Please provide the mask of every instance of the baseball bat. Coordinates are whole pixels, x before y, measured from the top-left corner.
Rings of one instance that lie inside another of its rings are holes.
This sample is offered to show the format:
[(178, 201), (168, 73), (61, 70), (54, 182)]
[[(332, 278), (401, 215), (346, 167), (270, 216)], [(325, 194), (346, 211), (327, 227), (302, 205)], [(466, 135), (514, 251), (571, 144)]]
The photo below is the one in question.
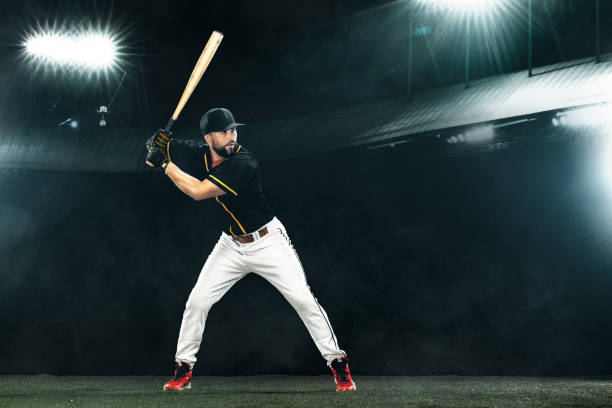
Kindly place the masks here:
[(211, 35), (200, 56), (191, 74), (186, 86), (175, 110), (165, 129), (165, 130), (169, 131), (174, 122), (176, 121), (182, 110), (210, 63), (223, 38), (223, 34), (220, 32), (215, 30)]
[[(223, 38), (223, 34), (220, 32), (215, 30), (211, 35), (202, 52), (191, 74), (186, 86), (175, 110), (164, 130), (168, 132), (180, 114), (182, 110), (204, 73), (211, 61)], [(147, 161), (148, 166), (152, 166), (152, 164)]]

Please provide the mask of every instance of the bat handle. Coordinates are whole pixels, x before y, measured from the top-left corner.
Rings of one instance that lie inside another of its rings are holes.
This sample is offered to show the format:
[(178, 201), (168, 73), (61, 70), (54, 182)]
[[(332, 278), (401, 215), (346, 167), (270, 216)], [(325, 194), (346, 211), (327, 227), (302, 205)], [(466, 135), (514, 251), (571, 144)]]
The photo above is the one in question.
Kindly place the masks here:
[(175, 122), (176, 120), (173, 118), (171, 118), (164, 129), (165, 130), (168, 132), (169, 132), (172, 126)]

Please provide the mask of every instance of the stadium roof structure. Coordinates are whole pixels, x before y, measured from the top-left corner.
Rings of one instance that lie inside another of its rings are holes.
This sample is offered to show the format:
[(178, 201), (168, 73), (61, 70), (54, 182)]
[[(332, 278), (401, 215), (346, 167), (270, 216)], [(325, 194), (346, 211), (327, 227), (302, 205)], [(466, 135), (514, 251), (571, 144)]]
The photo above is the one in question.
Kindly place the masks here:
[[(595, 63), (594, 58), (579, 59), (537, 68), (530, 78), (526, 70), (474, 80), (467, 89), (461, 84), (426, 91), (407, 97), (391, 99), (298, 117), (250, 124), (241, 130), (241, 138), (261, 161), (292, 158), (359, 146), (372, 146), (444, 130), (478, 124), (491, 123), (529, 115), (587, 105), (609, 102), (612, 98), (612, 62), (607, 54), (600, 63)], [(144, 143), (152, 130), (127, 132), (117, 129), (104, 129), (85, 138), (59, 128), (55, 129), (23, 129), (5, 130), (0, 139), (0, 168), (17, 168), (92, 171), (147, 171), (144, 161)]]
[(254, 124), (249, 131), (271, 140), (275, 144), (285, 140), (284, 153), (290, 156), (333, 150), (354, 146), (380, 144), (428, 132), (433, 133), (446, 129), (499, 121), (543, 112), (561, 110), (574, 107), (608, 102), (612, 100), (612, 62), (607, 59), (596, 64), (592, 57), (536, 68), (530, 78), (527, 70), (474, 80), (466, 90), (463, 83), (419, 93), (410, 97), (393, 99), (282, 121)]

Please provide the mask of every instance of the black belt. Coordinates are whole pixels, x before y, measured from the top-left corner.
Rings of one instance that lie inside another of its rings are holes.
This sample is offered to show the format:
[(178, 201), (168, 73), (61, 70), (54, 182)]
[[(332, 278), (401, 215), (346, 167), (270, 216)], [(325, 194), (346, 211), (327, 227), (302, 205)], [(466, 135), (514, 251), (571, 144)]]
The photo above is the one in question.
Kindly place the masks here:
[[(232, 235), (232, 239), (241, 243), (250, 243), (256, 240), (254, 234), (248, 234), (246, 235), (239, 235), (241, 236)], [(265, 227), (258, 231), (257, 232), (260, 238), (268, 234), (268, 230), (267, 227)]]

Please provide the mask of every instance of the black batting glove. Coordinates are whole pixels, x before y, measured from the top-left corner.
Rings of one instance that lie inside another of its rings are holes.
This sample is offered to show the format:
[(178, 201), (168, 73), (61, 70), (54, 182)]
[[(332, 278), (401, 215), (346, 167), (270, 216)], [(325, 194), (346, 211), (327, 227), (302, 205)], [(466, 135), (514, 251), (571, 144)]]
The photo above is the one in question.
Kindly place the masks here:
[(158, 129), (152, 137), (152, 142), (148, 150), (146, 160), (146, 164), (152, 167), (164, 169), (170, 161), (169, 146), (171, 133), (163, 129)]
[(169, 143), (170, 142), (172, 133), (163, 129), (159, 129), (154, 133), (153, 138), (153, 144), (156, 145), (161, 148), (166, 148)]
[(168, 153), (167, 148), (160, 148), (156, 146), (152, 146), (147, 153), (146, 164), (152, 167), (157, 168), (165, 169), (169, 162), (170, 162)]

